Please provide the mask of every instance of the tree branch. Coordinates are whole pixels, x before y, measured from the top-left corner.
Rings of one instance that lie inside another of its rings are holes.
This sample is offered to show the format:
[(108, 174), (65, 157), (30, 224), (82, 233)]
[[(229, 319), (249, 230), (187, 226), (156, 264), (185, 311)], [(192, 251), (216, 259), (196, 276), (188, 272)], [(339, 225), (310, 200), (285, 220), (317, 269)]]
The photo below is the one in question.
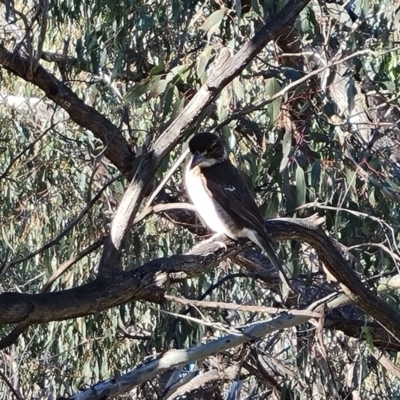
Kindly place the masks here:
[[(198, 275), (228, 257), (233, 257), (245, 248), (238, 243), (225, 238), (224, 241), (227, 247), (225, 251), (217, 242), (200, 244), (185, 255), (166, 257), (151, 261), (132, 271), (119, 273), (113, 280), (100, 278), (86, 285), (65, 291), (33, 295), (16, 293), (4, 293), (0, 295), (0, 324), (22, 322), (32, 324), (79, 317), (102, 311), (130, 301), (144, 300), (160, 303), (170, 285)], [(306, 219), (275, 219), (266, 221), (266, 227), (272, 238), (276, 239), (305, 241), (312, 246), (327, 269), (338, 281), (345, 294), (360, 308), (372, 317), (396, 338), (400, 338), (400, 317), (396, 311), (384, 302), (373, 292), (366, 288), (344, 258), (336, 243), (327, 236), (320, 225), (320, 220), (311, 217)]]
[(27, 81), (32, 83), (45, 92), (46, 96), (59, 106), (66, 110), (72, 120), (81, 126), (91, 131), (96, 137), (102, 141), (105, 147), (104, 155), (123, 173), (131, 172), (134, 154), (119, 130), (114, 124), (93, 108), (85, 104), (71, 89), (66, 86), (52, 74), (39, 65), (34, 72), (30, 75), (30, 64), (31, 60), (24, 58), (18, 54), (9, 52), (0, 42), (0, 63), (5, 69)]
[(43, 323), (58, 320), (63, 320), (92, 314), (96, 312), (100, 312), (127, 302), (141, 300), (156, 302), (161, 302), (165, 292), (170, 285), (198, 275), (207, 269), (217, 265), (221, 260), (234, 255), (240, 250), (239, 244), (227, 240), (227, 250), (221, 248), (219, 244), (207, 243), (197, 247), (186, 255), (179, 255), (166, 257), (151, 261), (132, 271), (122, 272), (112, 279), (99, 278), (88, 284), (64, 291), (38, 294), (4, 293), (0, 295), (0, 324), (23, 322), (29, 324)]
[(170, 350), (161, 357), (140, 365), (127, 374), (121, 376), (98, 384), (69, 398), (71, 400), (93, 400), (107, 396), (113, 397), (127, 392), (143, 382), (152, 378), (172, 368), (181, 366), (193, 361), (206, 358), (214, 354), (222, 352), (240, 345), (278, 330), (284, 329), (307, 322), (309, 318), (304, 316), (294, 316), (282, 314), (272, 319), (247, 325), (241, 330), (204, 344), (184, 350)]
[(398, 340), (400, 340), (400, 317), (397, 311), (378, 297), (373, 291), (364, 286), (360, 279), (347, 262), (336, 242), (329, 240), (322, 228), (319, 224), (312, 223), (310, 218), (302, 225), (301, 234), (299, 235), (292, 230), (293, 226), (290, 219), (280, 219), (267, 221), (268, 231), (272, 237), (278, 236), (282, 239), (290, 240), (294, 238), (304, 241), (311, 245), (315, 250), (326, 268), (337, 281), (344, 292), (349, 298), (353, 302), (367, 314), (375, 319), (390, 333)]

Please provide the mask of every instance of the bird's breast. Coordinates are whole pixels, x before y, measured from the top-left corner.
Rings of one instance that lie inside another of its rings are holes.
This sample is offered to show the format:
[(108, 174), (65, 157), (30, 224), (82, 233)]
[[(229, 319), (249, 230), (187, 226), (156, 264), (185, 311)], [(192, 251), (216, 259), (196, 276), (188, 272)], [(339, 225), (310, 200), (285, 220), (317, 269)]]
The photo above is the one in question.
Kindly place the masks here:
[(213, 231), (217, 233), (224, 234), (232, 238), (236, 238), (236, 227), (231, 218), (217, 201), (213, 197), (206, 186), (205, 180), (199, 167), (190, 169), (190, 164), (185, 171), (185, 183), (188, 194), (196, 209), (202, 221)]

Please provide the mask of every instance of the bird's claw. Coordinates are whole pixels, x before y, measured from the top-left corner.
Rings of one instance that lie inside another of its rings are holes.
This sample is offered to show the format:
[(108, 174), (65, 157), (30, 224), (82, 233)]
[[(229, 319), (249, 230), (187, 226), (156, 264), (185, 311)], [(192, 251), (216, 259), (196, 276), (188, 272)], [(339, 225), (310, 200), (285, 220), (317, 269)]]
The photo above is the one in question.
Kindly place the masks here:
[(209, 238), (197, 244), (193, 247), (194, 249), (205, 245), (210, 244), (214, 245), (215, 244), (224, 249), (224, 251), (227, 251), (227, 245), (221, 240), (217, 240), (215, 239), (220, 239), (222, 235), (218, 233), (216, 233)]

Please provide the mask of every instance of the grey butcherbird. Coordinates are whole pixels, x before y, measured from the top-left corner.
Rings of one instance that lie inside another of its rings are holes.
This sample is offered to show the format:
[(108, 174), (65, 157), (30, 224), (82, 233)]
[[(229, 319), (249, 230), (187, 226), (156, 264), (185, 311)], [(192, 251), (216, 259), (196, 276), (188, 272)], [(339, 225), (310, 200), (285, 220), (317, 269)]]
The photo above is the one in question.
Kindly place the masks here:
[(224, 146), (219, 137), (210, 133), (199, 133), (190, 140), (189, 146), (192, 156), (185, 172), (185, 184), (189, 195), (202, 221), (213, 231), (220, 234), (224, 234), (233, 239), (248, 238), (266, 252), (272, 264), (277, 270), (282, 281), (286, 283), (290, 289), (294, 290), (283, 270), (282, 266), (275, 252), (272, 241), (265, 229), (264, 219), (244, 179), (229, 159)]

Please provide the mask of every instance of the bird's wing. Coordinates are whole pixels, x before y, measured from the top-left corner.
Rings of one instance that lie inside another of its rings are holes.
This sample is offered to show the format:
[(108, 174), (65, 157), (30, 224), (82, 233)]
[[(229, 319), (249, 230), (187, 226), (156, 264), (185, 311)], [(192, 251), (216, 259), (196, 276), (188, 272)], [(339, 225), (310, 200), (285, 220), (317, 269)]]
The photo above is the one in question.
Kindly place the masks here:
[(230, 170), (230, 175), (225, 177), (225, 179), (212, 179), (212, 177), (206, 177), (205, 182), (210, 193), (213, 197), (215, 201), (219, 203), (223, 208), (239, 226), (250, 228), (256, 231), (264, 230), (264, 220), (256, 203), (242, 176), (237, 171)]
[[(273, 265), (277, 270), (282, 280), (295, 292), (295, 290), (286, 276), (281, 263), (278, 258), (275, 252), (273, 242), (269, 236), (265, 229), (265, 221), (254, 199), (243, 178), (236, 169), (237, 168), (225, 168), (224, 175), (220, 174), (219, 171), (214, 170), (212, 175), (205, 176), (204, 182), (215, 201), (219, 203), (235, 222), (240, 227), (252, 230), (255, 234), (247, 235), (249, 239), (253, 241), (265, 251), (269, 257)], [(212, 172), (211, 167), (210, 169), (206, 172)]]

